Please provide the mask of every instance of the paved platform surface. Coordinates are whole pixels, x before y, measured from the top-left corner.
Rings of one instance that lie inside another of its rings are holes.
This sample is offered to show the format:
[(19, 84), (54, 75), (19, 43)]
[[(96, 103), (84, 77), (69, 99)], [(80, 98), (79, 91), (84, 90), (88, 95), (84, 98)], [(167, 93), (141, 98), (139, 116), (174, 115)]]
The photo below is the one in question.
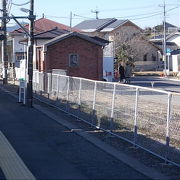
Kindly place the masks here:
[[(4, 135), (27, 167), (36, 179), (148, 179), (148, 177), (130, 167), (121, 161), (115, 158), (75, 133), (34, 108), (28, 108), (16, 102), (17, 100), (5, 92), (0, 89), (0, 130)], [(1, 172), (0, 177), (1, 179)]]

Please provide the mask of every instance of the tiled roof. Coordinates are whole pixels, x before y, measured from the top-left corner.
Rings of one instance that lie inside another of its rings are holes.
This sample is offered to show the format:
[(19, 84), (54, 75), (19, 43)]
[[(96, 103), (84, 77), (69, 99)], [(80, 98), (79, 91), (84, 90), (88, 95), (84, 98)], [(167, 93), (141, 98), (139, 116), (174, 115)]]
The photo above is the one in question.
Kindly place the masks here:
[(95, 39), (97, 38), (93, 38), (90, 36), (86, 35), (76, 32), (71, 32), (73, 33), (64, 34), (55, 38), (54, 38), (51, 40), (47, 41), (44, 45), (46, 47), (50, 46), (51, 45), (64, 40), (71, 37), (78, 37), (90, 42), (96, 44), (100, 46), (105, 46), (107, 44), (107, 40), (106, 42), (104, 41), (102, 40), (104, 39), (99, 38)]
[(121, 26), (127, 22), (129, 22), (135, 26), (140, 29), (140, 27), (139, 27), (131, 22), (132, 21), (126, 20), (128, 19), (122, 20), (118, 20), (115, 18), (109, 18), (105, 19), (100, 19), (90, 20), (86, 20), (75, 26), (75, 28), (77, 28), (85, 32), (93, 32), (98, 31), (105, 32), (112, 31)]
[(171, 55), (175, 55), (180, 54), (180, 49), (177, 49), (173, 51), (172, 50)]
[[(70, 30), (70, 27), (60, 23), (44, 18), (41, 18), (35, 21), (34, 29), (34, 33), (36, 34), (50, 30), (56, 27), (63, 30)], [(20, 28), (15, 30), (11, 33), (21, 33), (24, 31)], [(29, 29), (29, 24), (25, 25), (24, 27), (27, 29)], [(80, 32), (80, 30), (73, 28), (72, 31), (75, 31)]]
[(106, 40), (96, 36), (90, 36), (91, 38), (97, 41), (101, 42), (105, 44), (109, 44), (109, 41)]
[(108, 18), (106, 19), (100, 19), (90, 20), (86, 20), (82, 22), (75, 26), (73, 27), (81, 30), (92, 32), (93, 31), (95, 31), (101, 29), (102, 29), (107, 26), (114, 22), (115, 21), (117, 20), (113, 18)]
[[(172, 42), (166, 42), (166, 45), (173, 46), (177, 46), (176, 43)], [(163, 45), (163, 42), (161, 41), (156, 41), (158, 42), (153, 42), (154, 44), (159, 45)]]
[[(175, 31), (177, 32), (174, 32), (170, 34), (166, 34), (166, 40), (168, 40), (173, 37), (179, 37), (180, 36), (180, 32), (179, 31)], [(164, 37), (164, 35), (162, 34), (160, 35), (154, 36), (149, 40), (152, 41), (162, 41)]]
[(116, 28), (120, 26), (129, 20), (116, 20), (116, 21), (105, 27), (105, 28), (109, 28), (112, 29)]
[(175, 26), (167, 22), (166, 21), (165, 26), (166, 28), (173, 27), (173, 28), (177, 28), (177, 26)]
[(63, 34), (65, 34), (71, 32), (67, 30), (63, 30), (56, 27), (57, 28), (54, 28), (50, 30), (40, 33), (37, 34), (33, 37), (36, 39), (50, 39), (54, 38)]

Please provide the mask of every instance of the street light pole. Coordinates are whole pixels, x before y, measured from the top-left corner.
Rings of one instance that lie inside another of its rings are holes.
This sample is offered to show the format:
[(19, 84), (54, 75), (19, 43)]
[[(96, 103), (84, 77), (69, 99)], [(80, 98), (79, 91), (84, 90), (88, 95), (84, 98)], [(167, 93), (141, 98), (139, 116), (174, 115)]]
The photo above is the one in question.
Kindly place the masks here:
[(29, 18), (30, 22), (29, 27), (30, 37), (28, 39), (28, 69), (27, 86), (27, 94), (26, 99), (27, 99), (26, 103), (28, 107), (32, 107), (33, 99), (33, 87), (32, 89), (33, 83), (33, 54), (34, 38), (34, 18), (35, 20), (34, 11), (34, 0), (30, 0), (30, 5)]
[(3, 0), (2, 7), (3, 5), (2, 14), (3, 18), (2, 19), (2, 28), (1, 26), (3, 33), (2, 49), (2, 55), (3, 71), (3, 84), (7, 84), (7, 75), (8, 63), (7, 48), (7, 31), (6, 27), (7, 29), (6, 25), (7, 17), (6, 0)]

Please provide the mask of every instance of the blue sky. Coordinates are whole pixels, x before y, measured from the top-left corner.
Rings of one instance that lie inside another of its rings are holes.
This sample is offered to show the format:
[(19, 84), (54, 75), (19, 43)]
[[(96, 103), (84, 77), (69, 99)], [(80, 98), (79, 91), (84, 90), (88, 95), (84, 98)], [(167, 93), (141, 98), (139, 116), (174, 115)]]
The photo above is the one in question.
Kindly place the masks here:
[[(73, 20), (72, 22), (73, 26), (79, 23), (84, 20), (95, 18), (95, 13), (90, 12), (93, 10), (99, 10), (99, 15), (98, 13), (99, 18), (112, 18), (114, 17), (120, 19), (128, 19), (130, 20), (142, 28), (147, 27), (151, 27), (156, 25), (162, 23), (163, 19), (163, 7), (162, 7), (164, 0), (35, 0), (35, 12), (38, 18), (42, 17), (43, 12), (45, 17), (53, 20), (63, 24), (69, 25), (70, 23), (69, 17), (71, 10), (73, 15)], [(175, 25), (180, 27), (180, 0), (166, 0), (167, 18), (167, 22)], [(22, 15), (26, 15), (20, 11), (18, 6), (12, 5), (11, 11), (15, 16)], [(20, 4), (29, 1), (27, 0), (12, 0), (13, 4), (14, 3)], [(21, 7), (29, 8), (29, 4)]]

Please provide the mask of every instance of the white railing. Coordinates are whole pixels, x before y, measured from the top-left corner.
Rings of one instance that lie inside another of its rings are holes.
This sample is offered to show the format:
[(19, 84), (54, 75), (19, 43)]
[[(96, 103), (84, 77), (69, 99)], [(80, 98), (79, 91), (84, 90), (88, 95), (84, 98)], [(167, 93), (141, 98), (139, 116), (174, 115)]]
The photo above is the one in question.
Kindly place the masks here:
[(62, 75), (48, 74), (36, 72), (34, 74), (33, 88), (37, 98), (37, 95), (42, 100), (52, 104), (64, 111), (98, 128), (100, 128), (113, 134), (131, 143), (135, 146), (142, 148), (147, 151), (152, 153), (168, 162), (175, 164), (176, 166), (180, 166), (180, 94), (168, 92), (162, 90), (158, 90), (154, 88), (148, 88), (124, 84), (90, 80), (82, 78), (72, 77)]

